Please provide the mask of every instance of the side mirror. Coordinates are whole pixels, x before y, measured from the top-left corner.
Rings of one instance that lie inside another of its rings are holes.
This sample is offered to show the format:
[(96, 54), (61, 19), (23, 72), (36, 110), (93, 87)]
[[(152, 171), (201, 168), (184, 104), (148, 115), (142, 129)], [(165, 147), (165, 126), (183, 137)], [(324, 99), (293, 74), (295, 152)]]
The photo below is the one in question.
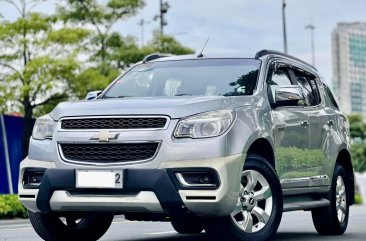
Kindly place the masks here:
[(97, 98), (102, 92), (101, 90), (96, 90), (98, 91), (94, 91), (88, 92), (85, 99), (88, 100), (92, 100)]
[(288, 85), (290, 86), (282, 86), (278, 87), (275, 91), (275, 101), (274, 106), (278, 107), (279, 106), (297, 106), (300, 102), (305, 100), (301, 87), (292, 85)]

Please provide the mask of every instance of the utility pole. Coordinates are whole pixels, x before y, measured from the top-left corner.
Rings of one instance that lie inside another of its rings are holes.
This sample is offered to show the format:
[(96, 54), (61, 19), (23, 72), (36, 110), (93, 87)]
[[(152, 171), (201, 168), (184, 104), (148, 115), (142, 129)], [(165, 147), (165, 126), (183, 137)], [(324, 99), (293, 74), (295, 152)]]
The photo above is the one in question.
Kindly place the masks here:
[(141, 30), (140, 37), (141, 47), (145, 46), (144, 45), (144, 29), (145, 25), (150, 23), (150, 21), (146, 21), (145, 19), (141, 19), (138, 23), (139, 26), (140, 24)]
[(170, 7), (169, 3), (167, 2), (163, 2), (163, 0), (160, 0), (160, 14), (155, 16), (154, 19), (155, 21), (159, 19), (160, 21), (160, 36), (161, 38), (164, 34), (164, 27), (168, 24), (165, 18), (165, 15)]
[(308, 24), (310, 25), (305, 26), (305, 28), (310, 30), (311, 34), (311, 43), (312, 59), (312, 65), (315, 66), (315, 46), (314, 35), (314, 31), (316, 27), (312, 24)]
[(288, 52), (287, 43), (287, 38), (286, 21), (285, 11), (286, 7), (286, 0), (282, 0), (282, 10), (283, 26), (283, 35), (284, 47), (284, 51), (287, 55)]

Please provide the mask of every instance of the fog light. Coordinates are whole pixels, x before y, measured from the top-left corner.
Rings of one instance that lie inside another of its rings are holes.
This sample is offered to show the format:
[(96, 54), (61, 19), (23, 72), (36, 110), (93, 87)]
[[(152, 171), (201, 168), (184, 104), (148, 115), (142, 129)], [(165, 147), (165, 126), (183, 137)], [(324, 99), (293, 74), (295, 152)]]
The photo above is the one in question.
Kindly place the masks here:
[(37, 184), (41, 183), (43, 175), (43, 173), (42, 173), (36, 172), (38, 173), (31, 173), (29, 176), (29, 183), (32, 184)]
[(219, 184), (217, 176), (213, 172), (209, 171), (178, 171), (180, 172), (175, 172), (175, 174), (181, 186), (186, 187), (209, 187), (214, 188), (218, 187)]
[(28, 188), (38, 188), (42, 181), (43, 176), (45, 171), (45, 169), (29, 169), (24, 172), (23, 181), (23, 187), (27, 189)]
[(200, 179), (201, 184), (209, 184), (210, 182), (210, 178), (207, 176), (201, 176)]

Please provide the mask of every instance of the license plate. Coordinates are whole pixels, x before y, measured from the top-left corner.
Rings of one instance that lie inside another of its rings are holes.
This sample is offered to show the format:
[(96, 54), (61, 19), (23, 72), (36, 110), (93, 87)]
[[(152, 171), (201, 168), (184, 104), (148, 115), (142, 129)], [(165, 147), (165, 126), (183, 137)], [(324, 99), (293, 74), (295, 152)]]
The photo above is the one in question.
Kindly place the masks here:
[(76, 170), (76, 187), (79, 188), (111, 188), (122, 189), (123, 187), (123, 171), (121, 170), (105, 171), (107, 170)]

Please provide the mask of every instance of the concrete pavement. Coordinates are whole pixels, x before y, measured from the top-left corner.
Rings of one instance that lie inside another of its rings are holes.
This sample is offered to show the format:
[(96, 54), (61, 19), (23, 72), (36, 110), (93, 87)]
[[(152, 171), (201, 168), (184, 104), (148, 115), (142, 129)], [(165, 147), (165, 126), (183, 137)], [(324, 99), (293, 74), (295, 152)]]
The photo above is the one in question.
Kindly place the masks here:
[[(275, 239), (277, 241), (288, 241), (292, 240), (301, 241), (311, 241), (309, 240), (326, 241), (342, 240), (353, 241), (362, 241), (366, 240), (366, 207), (355, 206), (351, 208), (351, 214), (349, 226), (345, 235), (341, 236), (318, 236), (312, 224), (310, 212), (294, 212), (284, 213), (281, 225)], [(180, 235), (175, 232), (169, 223), (141, 222), (131, 222), (121, 218), (115, 218), (111, 227), (101, 240), (108, 241), (151, 241), (155, 240), (168, 241), (208, 241), (204, 234), (198, 235)], [(23, 241), (36, 241), (41, 240), (33, 230), (28, 220), (11, 220), (7, 221), (0, 221), (0, 240)]]

